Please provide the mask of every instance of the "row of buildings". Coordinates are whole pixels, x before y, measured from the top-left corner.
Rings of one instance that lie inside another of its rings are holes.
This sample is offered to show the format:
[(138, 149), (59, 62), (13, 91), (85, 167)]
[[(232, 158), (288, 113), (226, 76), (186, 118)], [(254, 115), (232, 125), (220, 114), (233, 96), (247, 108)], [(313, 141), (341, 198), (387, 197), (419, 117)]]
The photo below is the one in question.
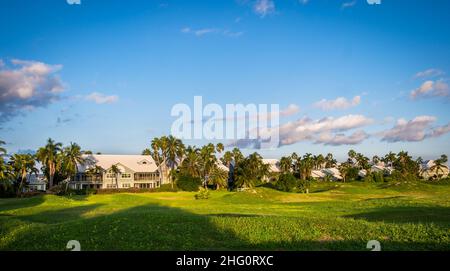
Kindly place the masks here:
[[(151, 156), (143, 155), (84, 155), (85, 163), (78, 165), (78, 170), (76, 175), (69, 180), (69, 188), (74, 189), (120, 189), (133, 188), (146, 189), (157, 188), (164, 184), (169, 183), (168, 179), (160, 175), (157, 165)], [(312, 171), (312, 177), (318, 179), (327, 179), (339, 181), (343, 179), (337, 167), (325, 168)], [(43, 174), (29, 176), (28, 181), (28, 189), (34, 191), (45, 191), (47, 187), (47, 183)], [(422, 166), (422, 173), (424, 178), (433, 178), (436, 173), (430, 170), (434, 164), (433, 160), (427, 160)], [(280, 173), (279, 159), (263, 159), (264, 163), (269, 164), (271, 173), (275, 175)], [(393, 168), (385, 165), (383, 162), (372, 166), (371, 172), (382, 172), (387, 175), (392, 174)], [(359, 176), (365, 177), (368, 172), (364, 170), (359, 170)], [(444, 176), (449, 176), (448, 166), (444, 171)], [(219, 166), (225, 170), (229, 169), (221, 163)]]

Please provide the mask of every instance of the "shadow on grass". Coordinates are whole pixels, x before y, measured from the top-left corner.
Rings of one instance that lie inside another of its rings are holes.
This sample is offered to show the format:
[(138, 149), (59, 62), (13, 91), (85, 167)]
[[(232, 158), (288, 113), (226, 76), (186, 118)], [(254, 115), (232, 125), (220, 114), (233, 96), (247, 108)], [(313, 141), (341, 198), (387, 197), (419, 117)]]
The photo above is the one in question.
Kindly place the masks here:
[(90, 204), (92, 205), (87, 205), (61, 209), (41, 212), (31, 215), (23, 215), (15, 217), (26, 222), (48, 224), (52, 224), (66, 222), (79, 219), (82, 219), (83, 215), (91, 211), (92, 211), (101, 206), (101, 204)]
[(371, 222), (403, 223), (430, 223), (443, 224), (450, 225), (450, 207), (442, 207), (438, 206), (434, 207), (422, 206), (412, 206), (410, 207), (384, 207), (378, 208), (372, 211), (363, 213), (345, 216), (343, 216), (347, 218), (362, 219)]
[[(84, 217), (83, 214), (90, 211), (95, 212), (99, 205), (80, 206), (63, 210), (46, 211), (35, 215), (16, 217), (24, 221), (44, 223), (44, 224), (32, 225), (25, 231), (15, 235), (6, 243), (2, 244), (0, 250), (64, 250), (68, 240), (78, 240), (81, 244), (81, 250), (134, 251), (142, 250), (151, 251), (169, 250), (186, 251), (235, 250), (274, 250), (278, 251), (297, 250), (316, 250), (320, 251), (341, 250), (366, 250), (366, 240), (335, 240), (331, 238), (318, 240), (267, 241), (269, 240), (251, 241), (243, 235), (237, 235), (240, 229), (231, 229), (221, 226), (211, 219), (217, 218), (226, 225), (233, 225), (233, 220), (243, 217), (250, 220), (259, 218), (252, 215), (230, 214), (198, 215), (180, 209), (153, 204), (147, 204), (104, 215), (100, 215), (93, 217)], [(448, 250), (448, 244), (428, 242), (419, 243), (415, 242), (396, 242), (384, 241), (381, 246), (388, 250)]]
[(28, 208), (36, 206), (41, 204), (45, 201), (44, 196), (39, 196), (27, 198), (21, 198), (1, 199), (0, 202), (0, 212), (15, 210), (21, 209), (24, 208)]

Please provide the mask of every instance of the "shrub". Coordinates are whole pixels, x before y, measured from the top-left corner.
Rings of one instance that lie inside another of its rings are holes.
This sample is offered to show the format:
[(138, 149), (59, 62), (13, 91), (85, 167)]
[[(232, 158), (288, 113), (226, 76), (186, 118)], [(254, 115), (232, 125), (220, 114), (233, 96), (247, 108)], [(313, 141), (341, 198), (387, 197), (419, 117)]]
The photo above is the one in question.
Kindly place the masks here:
[(384, 175), (384, 173), (380, 172), (376, 172), (372, 173), (373, 175), (373, 180), (378, 183), (381, 183), (385, 182)]
[(299, 192), (304, 193), (305, 193), (309, 192), (312, 179), (313, 178), (309, 178), (305, 180), (300, 179), (297, 184), (297, 188)]
[(359, 169), (355, 167), (352, 167), (348, 169), (346, 179), (348, 181), (354, 181), (358, 179), (359, 177)]
[(197, 177), (193, 177), (189, 175), (180, 175), (177, 181), (177, 187), (184, 191), (195, 192), (199, 191), (200, 186), (202, 185), (202, 181), (201, 179)]
[(275, 185), (276, 189), (282, 191), (286, 192), (290, 192), (294, 191), (297, 185), (297, 180), (294, 175), (293, 175), (290, 173), (286, 173), (281, 175)]
[(210, 194), (208, 190), (204, 188), (201, 188), (199, 193), (195, 195), (195, 199), (198, 200), (209, 199)]
[(165, 184), (161, 185), (158, 189), (157, 187), (156, 192), (177, 192), (179, 190), (176, 184), (173, 185), (173, 188), (171, 184)]

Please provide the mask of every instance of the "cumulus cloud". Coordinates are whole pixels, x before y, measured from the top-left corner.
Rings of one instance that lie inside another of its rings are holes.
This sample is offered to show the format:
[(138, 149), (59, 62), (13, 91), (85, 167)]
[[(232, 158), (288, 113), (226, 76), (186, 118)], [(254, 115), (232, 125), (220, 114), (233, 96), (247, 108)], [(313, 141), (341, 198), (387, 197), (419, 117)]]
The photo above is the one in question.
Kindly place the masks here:
[(95, 102), (97, 104), (109, 104), (117, 102), (119, 99), (120, 98), (116, 95), (106, 95), (101, 93), (95, 92), (93, 92), (85, 97), (86, 99), (86, 100)]
[(415, 78), (426, 78), (439, 76), (444, 74), (444, 72), (438, 69), (430, 68), (432, 69), (426, 69), (428, 70), (418, 72), (414, 77)]
[(45, 107), (56, 100), (60, 99), (60, 94), (64, 89), (63, 83), (56, 74), (63, 67), (60, 65), (50, 65), (42, 62), (13, 59), (9, 68), (2, 60), (0, 67), (0, 123), (7, 121), (24, 111), (28, 111), (38, 107)]
[[(361, 143), (364, 140), (370, 136), (362, 131), (358, 131), (347, 137), (344, 133), (373, 123), (373, 120), (362, 115), (347, 115), (338, 118), (330, 117), (317, 120), (313, 120), (307, 117), (304, 117), (295, 121), (289, 122), (271, 129), (270, 128), (259, 132), (260, 138), (265, 139), (272, 137), (279, 137), (279, 146), (290, 145), (304, 141), (312, 141), (317, 144), (334, 145), (332, 146), (343, 145), (353, 145)], [(250, 147), (259, 146), (262, 140), (250, 140), (239, 140), (233, 143), (237, 146), (245, 148), (246, 147)]]
[(423, 98), (430, 97), (442, 97), (449, 96), (450, 93), (448, 84), (441, 80), (436, 81), (428, 80), (423, 83), (420, 87), (412, 91), (411, 92), (410, 97), (413, 99)]
[(253, 8), (254, 12), (262, 17), (264, 17), (275, 12), (275, 3), (271, 0), (258, 0), (254, 3)]
[(419, 116), (409, 121), (403, 119), (399, 119), (394, 127), (388, 130), (384, 131), (380, 133), (382, 137), (382, 141), (391, 142), (413, 142), (422, 141), (427, 138), (434, 137), (438, 137), (450, 132), (450, 123), (444, 126), (433, 127), (432, 124), (436, 121), (436, 117), (432, 116), (428, 116)]
[(362, 130), (359, 130), (355, 132), (348, 136), (344, 134), (340, 133), (334, 135), (330, 133), (325, 133), (320, 135), (315, 142), (317, 144), (324, 143), (322, 144), (334, 146), (345, 145), (355, 145), (359, 144), (366, 139), (369, 138), (369, 134)]
[(339, 97), (334, 100), (329, 100), (323, 99), (320, 101), (314, 104), (315, 107), (326, 111), (340, 109), (345, 109), (359, 105), (361, 101), (361, 97), (360, 96), (356, 96), (351, 100), (349, 100), (343, 97)]

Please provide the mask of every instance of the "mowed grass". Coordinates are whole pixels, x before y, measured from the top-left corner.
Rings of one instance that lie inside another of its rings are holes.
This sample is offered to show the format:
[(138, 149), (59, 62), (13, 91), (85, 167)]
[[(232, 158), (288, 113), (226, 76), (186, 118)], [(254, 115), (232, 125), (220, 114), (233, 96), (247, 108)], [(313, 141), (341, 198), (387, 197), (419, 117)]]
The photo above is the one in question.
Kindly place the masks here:
[(267, 188), (258, 188), (253, 191), (233, 193), (224, 191), (213, 191), (209, 200), (194, 200), (194, 193), (165, 193), (123, 194), (62, 197), (49, 195), (24, 199), (0, 199), (0, 250), (64, 250), (68, 240), (80, 240), (82, 250), (366, 250), (368, 240), (379, 240), (383, 250), (450, 250), (450, 184), (428, 184), (420, 183), (396, 185), (391, 186), (359, 183), (339, 184), (338, 183), (314, 184), (310, 194), (283, 193)]

